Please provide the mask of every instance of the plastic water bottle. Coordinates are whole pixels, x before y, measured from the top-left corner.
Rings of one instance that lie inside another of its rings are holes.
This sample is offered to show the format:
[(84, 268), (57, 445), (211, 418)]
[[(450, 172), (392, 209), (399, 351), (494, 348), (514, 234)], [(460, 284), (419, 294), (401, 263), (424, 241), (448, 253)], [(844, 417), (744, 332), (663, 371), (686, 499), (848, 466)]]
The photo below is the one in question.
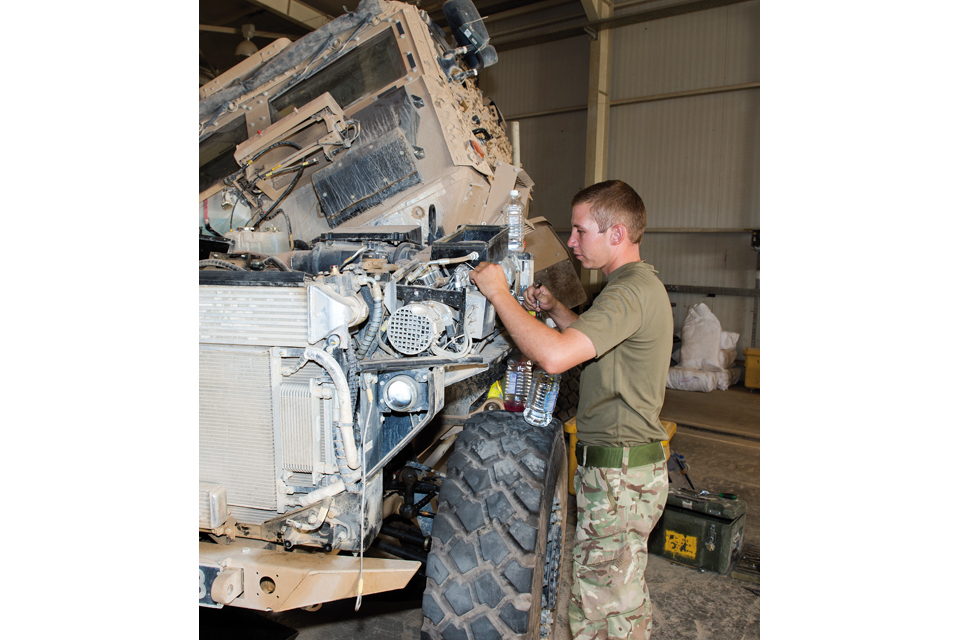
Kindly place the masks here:
[(512, 359), (508, 361), (503, 387), (504, 391), (504, 408), (509, 411), (519, 412), (524, 410), (532, 378), (532, 363), (526, 358)]
[(532, 384), (528, 395), (524, 412), (524, 418), (527, 423), (536, 426), (545, 426), (549, 424), (552, 418), (552, 414), (555, 407), (559, 391), (561, 374), (550, 374), (538, 368), (533, 374)]
[(508, 227), (508, 251), (515, 252), (520, 252), (524, 251), (523, 232), (524, 207), (520, 199), (520, 195), (518, 190), (510, 190), (510, 198), (505, 208)]

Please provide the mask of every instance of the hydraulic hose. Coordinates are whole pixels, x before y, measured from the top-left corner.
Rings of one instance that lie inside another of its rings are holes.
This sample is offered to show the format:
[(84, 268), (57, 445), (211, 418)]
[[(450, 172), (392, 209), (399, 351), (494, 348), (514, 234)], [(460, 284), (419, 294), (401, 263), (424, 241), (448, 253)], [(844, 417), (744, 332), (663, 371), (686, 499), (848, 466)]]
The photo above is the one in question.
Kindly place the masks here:
[(301, 164), (297, 173), (286, 189), (281, 195), (270, 207), (257, 222), (252, 226), (255, 231), (260, 225), (271, 217), (271, 214), (277, 207), (289, 194), (294, 188), (298, 182), (304, 171), (305, 165)]
[(280, 146), (290, 146), (299, 151), (303, 148), (297, 143), (290, 141), (279, 141), (269, 146), (257, 153), (247, 161), (248, 166), (250, 164), (269, 151)]
[[(299, 180), (304, 170), (304, 165), (301, 164), (297, 174), (288, 187), (283, 193), (271, 206), (253, 226), (255, 231), (261, 224), (268, 219), (270, 215), (279, 204), (292, 190)], [(279, 141), (258, 152), (245, 163), (249, 165), (266, 153), (280, 146), (288, 146), (292, 147), (298, 151), (302, 150), (301, 145), (291, 141)]]
[(314, 361), (327, 371), (333, 382), (340, 400), (339, 405), (340, 421), (333, 423), (339, 428), (347, 465), (352, 470), (358, 469), (360, 465), (353, 428), (352, 406), (350, 402), (351, 394), (346, 377), (337, 361), (328, 353), (320, 349), (307, 347), (295, 366), (284, 368), (281, 373), (287, 377), (302, 368), (309, 361)]

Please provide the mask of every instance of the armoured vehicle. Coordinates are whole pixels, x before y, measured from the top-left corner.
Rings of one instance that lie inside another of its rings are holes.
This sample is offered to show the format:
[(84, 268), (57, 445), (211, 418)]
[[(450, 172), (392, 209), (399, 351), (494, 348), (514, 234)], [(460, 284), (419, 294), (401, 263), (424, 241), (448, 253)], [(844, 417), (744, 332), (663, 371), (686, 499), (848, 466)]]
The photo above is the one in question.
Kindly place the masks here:
[(437, 638), (548, 637), (557, 595), (566, 503), (566, 460), (559, 420), (544, 428), (532, 427), (487, 392), (501, 378), (512, 347), (491, 306), (469, 281), (469, 270), (482, 260), (501, 263), (516, 295), (540, 280), (572, 308), (586, 298), (564, 248), (548, 225), (527, 220), (526, 251), (510, 253), (501, 209), (513, 189), (527, 202), (534, 183), (515, 159), (502, 117), (476, 87), (475, 75), (498, 60), (471, 0), (450, 0), (443, 6), (454, 44), (427, 14), (406, 3), (364, 0), (359, 7), (295, 42), (279, 39), (200, 89), (199, 448), (199, 545), (200, 605), (280, 611), (349, 598), (404, 587), (417, 571), (425, 573), (423, 636)]

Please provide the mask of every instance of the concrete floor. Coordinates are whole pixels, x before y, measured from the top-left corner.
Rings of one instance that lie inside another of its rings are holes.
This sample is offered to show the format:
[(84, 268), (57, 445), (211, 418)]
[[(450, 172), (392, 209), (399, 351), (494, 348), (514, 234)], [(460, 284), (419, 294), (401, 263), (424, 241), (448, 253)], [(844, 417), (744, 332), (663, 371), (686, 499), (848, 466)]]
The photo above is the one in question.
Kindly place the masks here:
[[(678, 423), (678, 430), (671, 442), (671, 449), (685, 456), (691, 479), (697, 489), (735, 493), (748, 505), (743, 542), (760, 546), (760, 392), (751, 392), (738, 385), (728, 390), (703, 393), (668, 390), (661, 417)], [(201, 640), (242, 637), (254, 640), (335, 640), (353, 638), (360, 640), (415, 640), (420, 639), (422, 582), (416, 579), (405, 590), (365, 597), (360, 612), (354, 612), (354, 601), (329, 603), (316, 612), (296, 611), (269, 614), (226, 608), (222, 610), (201, 610)], [(760, 638), (760, 608), (759, 585), (712, 573), (699, 571), (650, 555), (646, 576), (653, 604), (654, 620), (653, 638), (663, 640), (752, 640)], [(565, 609), (568, 601), (572, 563), (570, 559), (575, 515), (572, 495), (567, 526), (567, 551), (560, 597), (559, 623), (554, 640), (570, 639)], [(678, 474), (672, 478), (681, 486), (689, 487)]]

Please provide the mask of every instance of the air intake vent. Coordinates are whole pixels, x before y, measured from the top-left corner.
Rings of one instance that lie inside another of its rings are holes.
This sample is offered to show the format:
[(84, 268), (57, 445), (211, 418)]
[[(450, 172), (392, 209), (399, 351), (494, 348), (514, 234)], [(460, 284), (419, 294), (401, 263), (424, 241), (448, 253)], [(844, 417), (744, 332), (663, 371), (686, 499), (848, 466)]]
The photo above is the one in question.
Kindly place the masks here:
[(214, 286), (200, 285), (200, 343), (215, 344), (277, 346), (303, 346), (307, 344), (308, 313), (305, 287), (278, 287)]

